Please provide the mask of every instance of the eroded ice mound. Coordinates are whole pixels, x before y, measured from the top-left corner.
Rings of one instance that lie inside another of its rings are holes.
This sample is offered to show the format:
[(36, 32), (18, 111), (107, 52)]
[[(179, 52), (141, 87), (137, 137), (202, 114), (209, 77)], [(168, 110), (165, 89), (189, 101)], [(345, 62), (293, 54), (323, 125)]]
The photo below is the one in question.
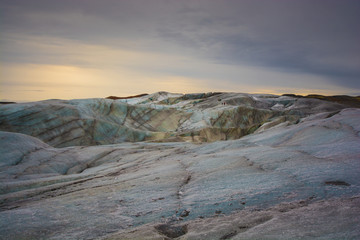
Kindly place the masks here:
[(345, 105), (314, 99), (309, 99), (270, 95), (256, 95), (228, 93), (186, 94), (185, 95), (160, 92), (136, 98), (115, 100), (107, 99), (61, 100), (51, 100), (19, 104), (4, 105), (0, 107), (0, 130), (22, 133), (36, 137), (53, 146), (60, 147), (80, 145), (84, 146), (110, 144), (123, 142), (154, 141), (174, 141), (211, 142), (219, 140), (236, 139), (253, 132), (263, 125), (269, 124), (272, 126), (284, 122), (296, 123), (300, 118), (316, 113), (325, 112), (330, 114), (345, 108)]

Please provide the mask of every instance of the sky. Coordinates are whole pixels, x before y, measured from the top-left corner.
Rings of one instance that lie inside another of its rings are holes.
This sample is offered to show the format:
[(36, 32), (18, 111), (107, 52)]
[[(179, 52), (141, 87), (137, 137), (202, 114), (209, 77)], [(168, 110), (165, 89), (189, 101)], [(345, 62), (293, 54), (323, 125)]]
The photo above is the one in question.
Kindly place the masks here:
[(286, 93), (339, 95), (337, 94), (360, 95), (360, 0), (60, 0), (0, 0), (0, 101), (34, 101), (48, 99), (67, 99), (124, 96), (161, 91), (180, 93), (190, 93), (215, 91), (280, 94)]

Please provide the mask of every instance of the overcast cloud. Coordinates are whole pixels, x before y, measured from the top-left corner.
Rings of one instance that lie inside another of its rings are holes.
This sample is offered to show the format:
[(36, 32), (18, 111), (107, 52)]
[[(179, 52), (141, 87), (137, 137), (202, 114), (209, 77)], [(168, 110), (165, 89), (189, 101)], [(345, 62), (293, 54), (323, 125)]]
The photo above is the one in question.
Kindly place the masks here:
[[(208, 79), (207, 85), (209, 89), (216, 89), (210, 85), (219, 80), (227, 81), (228, 89), (240, 90), (236, 86), (250, 85), (255, 82), (252, 89), (256, 91), (256, 87), (281, 84), (280, 88), (290, 89), (295, 88), (319, 90), (319, 86), (336, 93), (360, 94), (360, 0), (278, 0), (274, 1), (264, 0), (141, 0), (64, 0), (60, 1), (44, 0), (0, 0), (0, 47), (1, 53), (0, 60), (3, 65), (12, 64), (37, 64), (74, 66), (84, 68), (114, 69), (126, 66), (130, 69), (145, 74), (153, 74), (192, 78), (194, 81)], [(140, 54), (131, 62), (125, 62), (115, 54), (121, 50)], [(252, 77), (252, 81), (247, 81), (242, 73), (232, 70), (237, 68), (262, 73)], [(141, 54), (145, 56), (163, 56), (145, 62), (141, 60)], [(266, 76), (270, 72), (288, 79), (273, 79)], [(92, 47), (100, 50), (95, 54), (87, 53)], [(3, 84), (10, 79), (4, 74), (1, 80)], [(100, 51), (102, 47), (109, 50), (105, 55)], [(93, 61), (88, 58), (97, 58), (103, 61)], [(217, 71), (208, 68), (217, 65)], [(300, 80), (303, 84), (293, 82)], [(173, 60), (168, 61), (166, 56)]]

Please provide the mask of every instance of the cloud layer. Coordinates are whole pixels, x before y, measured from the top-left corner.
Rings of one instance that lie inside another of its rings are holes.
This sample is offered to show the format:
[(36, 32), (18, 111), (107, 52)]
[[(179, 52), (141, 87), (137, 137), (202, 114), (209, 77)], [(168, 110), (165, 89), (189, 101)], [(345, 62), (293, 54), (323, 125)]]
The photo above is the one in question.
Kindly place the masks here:
[[(16, 67), (26, 71), (41, 71), (41, 68), (28, 66), (64, 66), (76, 68), (87, 74), (97, 71), (99, 82), (113, 85), (112, 89), (125, 89), (118, 94), (127, 94), (139, 93), (140, 89), (149, 92), (163, 86), (162, 90), (196, 91), (200, 90), (251, 91), (281, 93), (285, 91), (310, 92), (341, 94), (360, 94), (360, 2), (355, 0), (332, 1), (308, 0), (282, 0), (276, 1), (254, 0), (200, 1), (136, 0), (128, 1), (106, 0), (101, 1), (91, 0), (84, 1), (76, 0), (53, 1), (43, 0), (0, 0), (0, 27), (2, 34), (0, 40), (1, 66), (7, 69), (6, 73), (1, 73), (1, 83), (5, 88), (14, 79), (16, 74), (9, 72)], [(103, 86), (101, 93), (117, 95)], [(16, 79), (18, 89), (24, 86), (21, 79)], [(83, 93), (84, 97), (91, 97), (95, 90)], [(17, 98), (1, 93), (1, 98)], [(50, 78), (58, 75), (55, 70)]]

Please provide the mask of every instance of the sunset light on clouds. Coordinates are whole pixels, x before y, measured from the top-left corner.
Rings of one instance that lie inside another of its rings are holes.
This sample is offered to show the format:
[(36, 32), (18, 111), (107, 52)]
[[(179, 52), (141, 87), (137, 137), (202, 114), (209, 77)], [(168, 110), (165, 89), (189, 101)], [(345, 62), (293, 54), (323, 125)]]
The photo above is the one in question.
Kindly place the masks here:
[(55, 98), (64, 99), (105, 97), (111, 95), (121, 96), (162, 91), (182, 93), (217, 91), (261, 93), (340, 94), (360, 95), (360, 2), (351, 0), (339, 1), (266, 1), (262, 0), (252, 1), (166, 1), (156, 0), (140, 1), (90, 0), (84, 1), (0, 0), (0, 99), (10, 101), (31, 101)]

